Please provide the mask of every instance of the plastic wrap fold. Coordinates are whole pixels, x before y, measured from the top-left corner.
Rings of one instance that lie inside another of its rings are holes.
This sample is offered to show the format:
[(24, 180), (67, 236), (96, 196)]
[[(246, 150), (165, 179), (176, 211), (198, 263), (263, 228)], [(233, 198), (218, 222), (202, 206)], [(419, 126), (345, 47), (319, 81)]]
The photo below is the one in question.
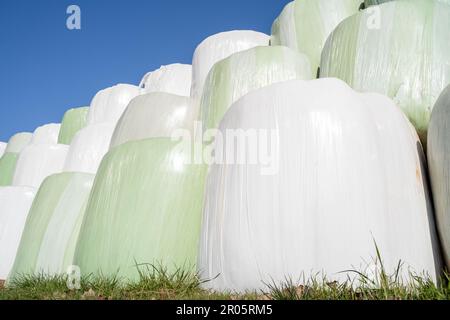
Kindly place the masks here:
[(30, 210), (25, 226), (15, 262), (9, 278), (13, 279), (21, 274), (36, 274), (55, 275), (64, 274), (68, 266), (72, 265), (74, 252), (86, 205), (94, 179), (94, 175), (78, 173), (62, 173), (47, 178), (42, 185)]
[(6, 280), (14, 262), (29, 210), (32, 204), (35, 194), (35, 189), (26, 187), (0, 187), (0, 271), (0, 280)]
[(157, 70), (147, 73), (143, 78), (140, 85), (144, 93), (157, 92), (164, 92), (182, 96), (190, 96), (191, 83), (192, 79), (192, 66), (184, 64), (170, 64), (172, 65), (162, 66)]
[(111, 150), (105, 157), (96, 177), (81, 230), (75, 256), (75, 264), (80, 267), (82, 274), (102, 274), (106, 276), (116, 275), (132, 281), (139, 277), (136, 264), (148, 264), (139, 268), (144, 272), (153, 265), (157, 266), (162, 265), (172, 271), (176, 268), (195, 269), (198, 250), (202, 205), (206, 167), (202, 165), (191, 164), (189, 150), (166, 138), (156, 138), (126, 143)]
[(132, 100), (117, 125), (111, 143), (111, 148), (130, 141), (151, 138), (165, 137), (170, 138), (179, 129), (184, 129), (193, 132), (194, 128), (194, 123), (197, 119), (198, 115), (198, 105), (193, 99), (166, 93), (156, 92), (139, 96)]
[(11, 137), (6, 148), (5, 153), (20, 153), (26, 146), (30, 144), (31, 141), (34, 134), (25, 132), (23, 133), (18, 133)]
[(434, 108), (431, 118), (428, 135), (428, 158), (434, 202), (435, 206), (437, 223), (443, 250), (447, 267), (450, 269), (450, 86), (448, 86), (438, 100)]
[(64, 172), (79, 172), (95, 174), (104, 156), (108, 151), (115, 126), (114, 124), (102, 123), (104, 124), (91, 125), (86, 127), (78, 132), (73, 139), (67, 157), (64, 167)]
[(279, 46), (273, 47), (257, 47), (233, 55), (228, 58), (221, 61), (214, 65), (206, 80), (203, 94), (201, 102), (201, 116), (204, 130), (209, 129), (217, 128), (226, 110), (237, 100), (244, 95), (252, 91), (274, 83), (279, 82), (296, 79), (312, 79), (313, 75), (311, 71), (309, 60), (305, 55), (298, 53), (286, 47)]
[(249, 49), (258, 46), (268, 46), (271, 38), (265, 34), (253, 31), (239, 30), (234, 31), (224, 32), (213, 35), (204, 40), (196, 49), (194, 53), (192, 65), (192, 80), (191, 97), (198, 100), (201, 98), (203, 91), (203, 87), (208, 74), (215, 63), (230, 56), (235, 53)]
[(271, 45), (284, 45), (307, 55), (310, 60), (315, 75), (320, 64), (321, 53), (324, 45), (328, 37), (340, 22), (352, 15), (358, 12), (362, 0), (297, 0), (290, 3), (285, 7), (280, 15), (275, 21), (272, 27)]
[(48, 124), (43, 126), (39, 127), (34, 131), (33, 136), (31, 142), (31, 144), (37, 145), (40, 144), (57, 144), (58, 140), (59, 132), (60, 132), (61, 124)]
[(21, 152), (16, 165), (13, 181), (13, 186), (25, 186), (39, 188), (39, 187), (45, 178), (53, 174), (62, 172), (69, 148), (67, 145), (43, 145), (29, 145)]
[(89, 107), (83, 107), (79, 108), (69, 109), (64, 115), (62, 122), (60, 131), (58, 139), (58, 144), (63, 144), (70, 145), (75, 134), (86, 126), (87, 119), (87, 115), (89, 111)]
[(91, 125), (103, 123), (110, 123), (115, 125), (125, 110), (130, 101), (141, 93), (141, 89), (137, 86), (125, 84), (118, 84), (118, 85), (99, 91), (92, 100), (87, 117), (87, 124)]
[(11, 186), (13, 181), (15, 169), (16, 168), (17, 160), (19, 155), (16, 153), (5, 153), (0, 159), (0, 186)]
[(329, 38), (323, 51), (320, 72), (322, 77), (336, 77), (345, 81), (356, 90), (360, 91), (381, 93), (389, 96), (402, 108), (418, 131), (423, 143), (426, 143), (426, 131), (433, 106), (442, 91), (450, 82), (450, 6), (433, 0), (417, 0), (413, 1), (395, 1), (386, 3), (378, 7), (376, 11), (367, 9), (349, 18), (339, 25)]
[[(409, 281), (409, 271), (428, 274), (435, 282), (441, 267), (432, 212), (420, 143), (407, 119), (391, 100), (381, 95), (357, 93), (337, 79), (322, 79), (311, 81), (291, 81), (273, 85), (246, 95), (229, 109), (220, 126), (220, 131), (225, 134), (226, 130), (238, 130), (255, 133), (258, 140), (241, 151), (250, 155), (252, 150), (259, 153), (258, 161), (227, 162), (210, 167), (206, 190), (199, 263), (199, 269), (203, 279), (216, 279), (204, 285), (217, 290), (244, 290), (267, 289), (266, 284), (285, 283), (287, 279), (305, 284), (312, 277), (326, 275), (328, 280), (346, 281), (347, 277), (354, 278), (356, 273), (339, 273), (348, 270), (362, 271), (370, 276), (376, 269), (377, 245), (380, 251), (386, 272), (391, 275), (398, 268), (399, 259), (404, 264), (399, 274), (400, 280)], [(226, 134), (222, 144), (228, 148), (231, 141)], [(224, 159), (231, 155), (228, 150), (223, 150)]]

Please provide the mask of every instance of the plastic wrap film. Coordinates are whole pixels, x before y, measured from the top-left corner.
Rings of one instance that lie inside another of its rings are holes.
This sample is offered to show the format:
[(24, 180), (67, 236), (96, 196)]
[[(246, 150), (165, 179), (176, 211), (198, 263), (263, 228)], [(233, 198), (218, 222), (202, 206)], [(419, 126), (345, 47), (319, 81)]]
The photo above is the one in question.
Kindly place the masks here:
[(111, 143), (111, 148), (129, 141), (147, 139), (145, 138), (171, 137), (179, 129), (184, 129), (193, 132), (198, 115), (198, 105), (193, 99), (166, 93), (157, 92), (139, 96), (132, 100), (117, 125)]
[(13, 186), (25, 186), (39, 188), (44, 179), (53, 174), (62, 172), (69, 148), (67, 145), (29, 145), (22, 151), (17, 161), (13, 181)]
[(34, 131), (33, 136), (31, 142), (31, 144), (37, 145), (40, 144), (57, 144), (58, 142), (58, 138), (60, 130), (61, 124), (48, 124), (43, 126), (39, 127)]
[(428, 134), (428, 162), (430, 170), (430, 175), (434, 202), (436, 213), (437, 224), (447, 267), (450, 269), (450, 85), (442, 94), (434, 107), (430, 123)]
[(349, 18), (339, 25), (329, 38), (322, 54), (321, 77), (336, 77), (345, 81), (356, 90), (381, 93), (389, 96), (404, 110), (417, 130), (423, 142), (426, 143), (426, 131), (433, 106), (442, 91), (450, 82), (450, 6), (433, 0), (416, 0), (414, 1), (393, 1), (382, 5), (375, 11), (367, 9)]
[(281, 45), (286, 46), (303, 53), (307, 55), (310, 60), (312, 69), (316, 75), (320, 62), (322, 49), (328, 37), (338, 24), (350, 16), (358, 12), (363, 0), (297, 0), (290, 3), (285, 7), (280, 15), (275, 21), (272, 27), (271, 45)]
[(32, 204), (35, 194), (35, 189), (24, 187), (0, 187), (0, 258), (0, 280), (6, 280), (13, 265), (29, 210)]
[(86, 126), (87, 119), (87, 115), (89, 111), (89, 107), (83, 107), (79, 108), (69, 109), (64, 115), (58, 139), (58, 144), (63, 144), (70, 145), (75, 134)]
[[(106, 155), (96, 177), (81, 230), (75, 256), (74, 264), (80, 267), (82, 274), (102, 274), (106, 276), (116, 275), (132, 281), (138, 278), (138, 269), (135, 264), (147, 264), (162, 265), (172, 272), (174, 268), (195, 269), (197, 259), (204, 186), (207, 166), (192, 164), (189, 149), (167, 138), (155, 138), (145, 140), (130, 142), (113, 149)], [(146, 271), (145, 265), (141, 271)]]
[(0, 157), (2, 157), (5, 152), (7, 145), (7, 143), (1, 142), (0, 143)]
[(137, 86), (125, 84), (118, 84), (118, 85), (102, 90), (96, 94), (91, 103), (87, 118), (87, 124), (91, 125), (103, 123), (110, 123), (115, 125), (125, 110), (129, 102), (135, 97), (141, 93), (141, 89)]
[(32, 139), (33, 135), (32, 133), (27, 133), (23, 132), (25, 133), (19, 133), (10, 138), (5, 153), (19, 153), (28, 145), (29, 145)]
[(204, 130), (208, 129), (217, 128), (223, 116), (228, 108), (237, 100), (244, 95), (251, 91), (275, 83), (295, 79), (313, 79), (313, 75), (308, 58), (304, 55), (296, 52), (286, 47), (279, 46), (273, 47), (257, 47), (233, 55), (217, 63), (210, 72), (206, 81), (201, 102), (201, 116)]
[(15, 153), (5, 153), (0, 159), (0, 187), (3, 186), (11, 186), (13, 181), (17, 161), (19, 154)]
[(182, 96), (190, 96), (192, 76), (192, 66), (185, 64), (170, 64), (172, 65), (163, 66), (159, 69), (148, 73), (144, 76), (140, 84), (141, 87), (145, 93), (156, 92), (164, 92)]
[[(409, 281), (409, 271), (426, 274), (435, 282), (441, 269), (438, 246), (420, 142), (404, 114), (387, 97), (377, 94), (359, 94), (337, 79), (322, 79), (311, 81), (292, 81), (276, 84), (248, 94), (231, 107), (221, 123), (220, 130), (224, 135), (227, 129), (256, 132), (258, 150), (258, 161), (232, 162), (211, 165), (206, 188), (199, 265), (202, 279), (216, 279), (204, 284), (211, 289), (241, 291), (267, 288), (265, 284), (283, 283), (287, 280), (305, 282), (316, 277), (344, 282), (349, 278), (357, 277), (355, 273), (339, 273), (348, 270), (356, 270), (375, 277), (377, 252), (376, 245), (380, 251), (386, 273), (393, 274), (400, 260), (404, 264), (399, 274), (399, 280)], [(222, 146), (230, 147), (226, 134)], [(248, 146), (241, 151), (252, 154)], [(227, 159), (229, 151), (225, 150), (222, 157)], [(235, 144), (236, 149), (243, 149)]]
[(114, 124), (102, 123), (104, 124), (91, 125), (79, 131), (74, 137), (70, 147), (64, 167), (64, 172), (78, 172), (95, 174), (104, 156), (108, 151), (115, 126)]
[(213, 65), (223, 59), (224, 59), (237, 52), (244, 51), (257, 46), (268, 46), (270, 42), (270, 36), (259, 32), (243, 30), (236, 30), (217, 34), (216, 34), (205, 39), (196, 49), (194, 53), (192, 65), (192, 80), (191, 97), (198, 100), (201, 98), (205, 81)]
[(79, 220), (84, 218), (85, 208), (94, 179), (94, 175), (77, 173), (64, 173), (50, 176), (42, 185), (28, 217), (19, 249), (17, 253), (17, 259), (11, 277), (24, 273), (56, 275), (65, 273), (68, 266), (72, 265), (74, 250), (79, 231)]
[[(365, 0), (365, 6), (368, 7), (374, 5), (376, 5), (383, 4), (383, 3), (392, 1), (394, 0)], [(445, 3), (450, 4), (450, 0), (436, 0), (443, 3)], [(414, 0), (404, 0), (407, 1), (416, 1)]]

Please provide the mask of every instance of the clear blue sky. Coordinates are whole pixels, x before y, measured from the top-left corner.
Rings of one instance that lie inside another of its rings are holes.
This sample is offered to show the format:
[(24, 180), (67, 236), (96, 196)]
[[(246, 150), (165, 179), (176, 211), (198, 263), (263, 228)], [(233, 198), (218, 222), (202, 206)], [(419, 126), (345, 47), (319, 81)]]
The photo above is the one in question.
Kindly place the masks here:
[[(272, 22), (290, 0), (71, 0), (0, 0), (0, 141), (7, 141), (12, 134), (22, 131), (33, 131), (36, 126), (60, 121), (66, 109), (88, 105), (96, 92), (103, 88), (119, 83), (137, 84), (144, 74), (163, 65), (177, 62), (190, 63), (195, 46), (211, 34), (236, 29), (250, 29), (269, 33)], [(66, 9), (71, 4), (80, 5), (82, 13), (82, 31), (69, 31), (66, 27)]]

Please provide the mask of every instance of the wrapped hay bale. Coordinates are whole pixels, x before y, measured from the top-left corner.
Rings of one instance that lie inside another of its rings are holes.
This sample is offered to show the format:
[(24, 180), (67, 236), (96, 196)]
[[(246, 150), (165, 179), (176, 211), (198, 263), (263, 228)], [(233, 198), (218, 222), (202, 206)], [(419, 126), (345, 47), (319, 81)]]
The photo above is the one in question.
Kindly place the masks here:
[(87, 115), (89, 111), (89, 107), (82, 107), (80, 108), (76, 108), (68, 110), (64, 115), (61, 126), (61, 128), (58, 139), (58, 144), (63, 144), (70, 145), (74, 136), (82, 129), (86, 126), (87, 119)]
[(226, 58), (235, 53), (259, 46), (268, 46), (271, 38), (265, 34), (253, 31), (241, 30), (236, 30), (234, 31), (224, 32), (210, 36), (201, 43), (199, 44), (194, 53), (192, 65), (192, 80), (191, 97), (197, 100), (201, 98), (205, 81), (213, 65), (221, 60)]
[(44, 181), (29, 212), (16, 258), (9, 279), (13, 279), (23, 274), (34, 274), (57, 275), (65, 273), (68, 266), (73, 265), (73, 257), (79, 231), (85, 212), (85, 208), (94, 179), (94, 175), (78, 173), (63, 173), (51, 176)]
[(156, 92), (139, 96), (132, 100), (117, 125), (112, 138), (110, 149), (119, 145), (130, 141), (151, 138), (165, 137), (169, 138), (179, 129), (187, 130), (192, 133), (194, 129), (194, 123), (197, 119), (198, 115), (198, 105), (193, 99), (162, 92)]
[(416, 0), (414, 1), (393, 1), (379, 6), (377, 11), (365, 10), (349, 18), (340, 24), (330, 36), (323, 51), (321, 65), (321, 77), (336, 77), (343, 80), (356, 90), (366, 92), (377, 92), (391, 97), (405, 112), (417, 130), (423, 143), (426, 143), (426, 133), (433, 106), (442, 91), (450, 82), (450, 6), (434, 0)]
[(186, 97), (190, 96), (191, 83), (192, 79), (192, 66), (184, 64), (170, 64), (172, 65), (162, 66), (157, 70), (147, 73), (141, 81), (140, 86), (143, 90), (144, 93), (159, 92), (164, 92)]
[[(439, 252), (420, 143), (408, 120), (390, 99), (381, 95), (358, 93), (337, 79), (321, 79), (312, 81), (290, 81), (272, 85), (246, 95), (229, 109), (220, 125), (220, 131), (224, 138), (222, 154), (225, 159), (236, 159), (240, 153), (233, 156), (232, 152), (239, 149), (245, 155), (260, 154), (258, 161), (252, 163), (248, 157), (245, 162), (219, 162), (211, 166), (206, 187), (199, 265), (202, 279), (214, 279), (204, 284), (208, 289), (240, 291), (265, 289), (267, 284), (281, 285), (288, 279), (303, 284), (315, 277), (325, 275), (330, 282), (357, 278), (356, 274), (344, 270), (356, 270), (375, 277), (377, 252), (378, 246), (386, 273), (394, 274), (400, 259), (404, 266), (399, 272), (399, 281), (411, 281), (410, 272), (427, 275), (436, 283), (441, 269)], [(256, 136), (257, 140), (243, 149), (224, 133), (228, 130), (265, 133)]]
[(201, 103), (201, 116), (204, 130), (217, 128), (223, 116), (229, 107), (242, 96), (252, 91), (274, 83), (279, 82), (296, 79), (312, 79), (313, 75), (311, 71), (309, 60), (305, 55), (298, 53), (286, 47), (258, 47), (242, 52), (233, 55), (215, 64), (208, 76), (205, 85)]
[(34, 188), (22, 187), (0, 187), (0, 258), (0, 280), (6, 280), (10, 272), (14, 262), (30, 207), (31, 207), (36, 191)]
[(206, 166), (192, 164), (189, 150), (166, 138), (155, 138), (125, 143), (111, 150), (105, 157), (96, 177), (80, 234), (75, 256), (75, 264), (79, 266), (83, 275), (91, 274), (109, 276), (117, 275), (127, 280), (136, 280), (139, 276), (138, 270), (144, 272), (152, 266), (164, 265), (170, 271), (181, 268), (186, 271), (194, 270), (197, 257), (204, 183), (206, 172)]

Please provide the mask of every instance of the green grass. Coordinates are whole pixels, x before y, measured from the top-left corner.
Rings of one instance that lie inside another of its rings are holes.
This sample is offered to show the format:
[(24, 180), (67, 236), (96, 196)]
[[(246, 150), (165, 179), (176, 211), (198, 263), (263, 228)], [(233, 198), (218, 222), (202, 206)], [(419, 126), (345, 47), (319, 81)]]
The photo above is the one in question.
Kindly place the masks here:
[(42, 275), (28, 276), (21, 276), (11, 281), (8, 286), (0, 289), (0, 300), (118, 300), (179, 300), (183, 299), (208, 300), (450, 300), (449, 276), (444, 276), (442, 284), (437, 286), (430, 280), (425, 277), (411, 275), (411, 279), (404, 285), (399, 279), (398, 274), (401, 264), (398, 269), (393, 275), (386, 274), (382, 266), (375, 278), (371, 280), (361, 272), (351, 271), (356, 273), (356, 278), (343, 283), (330, 282), (324, 277), (316, 277), (307, 281), (300, 281), (304, 285), (299, 285), (288, 278), (283, 285), (267, 284), (267, 289), (262, 292), (252, 292), (245, 294), (219, 293), (201, 289), (202, 282), (198, 275), (186, 272), (180, 269), (172, 273), (161, 267), (150, 266), (145, 271), (141, 271), (138, 282), (126, 283), (119, 278), (93, 277), (81, 278), (80, 290), (68, 290), (65, 276), (58, 276), (50, 277)]

